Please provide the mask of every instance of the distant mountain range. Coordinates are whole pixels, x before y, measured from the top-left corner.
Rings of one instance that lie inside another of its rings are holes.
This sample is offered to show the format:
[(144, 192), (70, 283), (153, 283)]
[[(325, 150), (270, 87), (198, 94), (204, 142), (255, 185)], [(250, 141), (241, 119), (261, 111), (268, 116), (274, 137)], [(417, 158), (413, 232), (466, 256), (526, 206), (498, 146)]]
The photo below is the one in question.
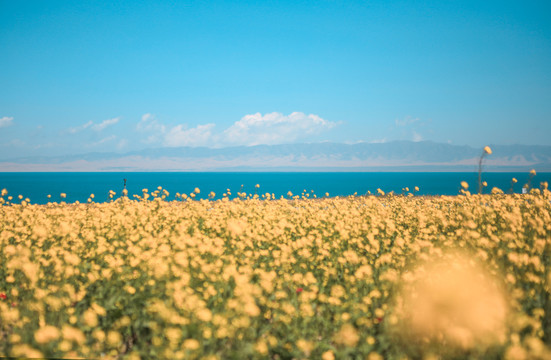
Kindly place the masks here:
[[(385, 143), (359, 143), (355, 144), (325, 143), (275, 145), (240, 146), (214, 149), (202, 147), (155, 148), (124, 153), (91, 153), (63, 156), (40, 156), (24, 157), (0, 160), (0, 172), (13, 171), (476, 171), (482, 149), (427, 141), (416, 142), (406, 141), (394, 141)], [(532, 169), (546, 172), (551, 171), (551, 146), (505, 145), (490, 145), (493, 153), (484, 158), (484, 171), (528, 171)]]

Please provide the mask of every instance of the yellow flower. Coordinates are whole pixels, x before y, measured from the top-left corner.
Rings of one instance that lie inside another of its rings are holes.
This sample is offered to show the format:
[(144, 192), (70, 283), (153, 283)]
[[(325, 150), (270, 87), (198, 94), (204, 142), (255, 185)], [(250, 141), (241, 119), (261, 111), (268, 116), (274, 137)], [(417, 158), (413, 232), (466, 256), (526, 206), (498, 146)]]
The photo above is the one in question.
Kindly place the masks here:
[(255, 351), (262, 355), (264, 355), (268, 354), (269, 349), (265, 341), (263, 340), (258, 340), (255, 345), (254, 347)]
[(356, 330), (353, 325), (349, 324), (344, 324), (341, 328), (337, 333), (334, 338), (335, 343), (345, 346), (350, 347), (355, 347), (359, 340), (359, 336)]
[(105, 340), (106, 335), (105, 335), (104, 331), (100, 330), (101, 329), (97, 329), (92, 332), (92, 334), (93, 338), (101, 342)]
[(305, 339), (299, 339), (296, 344), (297, 348), (301, 350), (306, 356), (309, 356), (311, 352), (314, 348), (315, 346), (312, 342), (304, 340)]
[(106, 316), (106, 310), (102, 307), (99, 305), (95, 303), (91, 304), (91, 307), (97, 315), (104, 316)]
[(48, 325), (45, 326), (40, 328), (34, 333), (34, 337), (37, 343), (42, 344), (48, 343), (55, 340), (59, 338), (60, 334), (60, 332), (56, 327)]
[(141, 358), (138, 352), (136, 351), (132, 351), (129, 355), (125, 356), (125, 359), (130, 360), (140, 360)]
[(211, 311), (207, 308), (203, 308), (199, 310), (198, 310), (196, 314), (197, 318), (202, 321), (204, 322), (208, 322), (211, 321), (212, 317), (212, 315)]
[(488, 155), (492, 154), (492, 151), (490, 147), (489, 146), (485, 146), (484, 149), (484, 153), (488, 154)]
[(516, 183), (519, 181), (517, 179), (513, 177), (512, 179), (512, 183)]
[(70, 341), (64, 340), (62, 342), (61, 341), (57, 347), (60, 350), (64, 352), (66, 352), (72, 349), (73, 347), (73, 346)]
[(119, 345), (122, 341), (122, 337), (121, 334), (115, 331), (109, 331), (107, 335), (107, 343), (112, 346), (115, 347)]
[(528, 355), (524, 349), (524, 348), (519, 345), (514, 344), (508, 347), (505, 353), (505, 359), (508, 360), (524, 360), (528, 359)]
[(61, 193), (60, 196), (62, 198), (66, 198), (66, 193)]
[(66, 340), (73, 341), (80, 345), (84, 343), (86, 339), (84, 333), (80, 330), (76, 328), (66, 325), (65, 324), (62, 328), (62, 334), (64, 339)]
[(331, 289), (331, 296), (336, 297), (341, 297), (345, 295), (346, 291), (343, 286), (342, 286), (338, 284), (336, 285), (334, 285)]
[(200, 190), (197, 186), (194, 190), (195, 193), (198, 194), (200, 193)]
[(367, 360), (382, 360), (385, 358), (379, 354), (375, 352), (370, 352), (367, 358)]
[(532, 176), (535, 176), (536, 174), (535, 168), (534, 170), (533, 168), (530, 172), (531, 177)]
[(200, 346), (200, 344), (198, 340), (194, 339), (187, 339), (183, 342), (183, 346), (185, 349), (192, 350), (197, 350)]
[(98, 323), (98, 321), (97, 316), (95, 311), (91, 309), (88, 309), (83, 313), (82, 318), (85, 324), (90, 327), (95, 327)]
[(464, 189), (468, 189), (469, 185), (466, 181), (462, 181), (461, 184), (462, 188)]
[(335, 358), (334, 354), (330, 349), (322, 354), (322, 360), (334, 360)]
[(182, 335), (182, 333), (181, 329), (177, 328), (169, 328), (165, 330), (165, 335), (169, 341), (169, 342), (174, 344), (178, 343)]
[(43, 354), (39, 351), (25, 344), (20, 344), (13, 346), (10, 356), (29, 358), (43, 358)]

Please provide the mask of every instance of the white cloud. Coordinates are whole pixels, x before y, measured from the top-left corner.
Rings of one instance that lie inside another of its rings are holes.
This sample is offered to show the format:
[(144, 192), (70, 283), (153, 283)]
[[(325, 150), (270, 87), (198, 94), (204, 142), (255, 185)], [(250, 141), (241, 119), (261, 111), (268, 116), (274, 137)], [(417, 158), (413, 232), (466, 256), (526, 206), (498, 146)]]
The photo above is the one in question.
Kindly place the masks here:
[(128, 140), (126, 139), (122, 139), (118, 142), (117, 146), (117, 150), (118, 148), (119, 150), (125, 148), (128, 144)]
[(94, 142), (88, 145), (90, 147), (94, 147), (105, 143), (116, 139), (117, 137), (114, 135), (113, 135), (103, 138), (96, 142)]
[(147, 113), (142, 116), (141, 120), (137, 123), (136, 128), (139, 132), (147, 133), (148, 135), (147, 139), (143, 142), (150, 144), (161, 141), (162, 136), (166, 131), (166, 126), (158, 122), (154, 115), (150, 114), (151, 113)]
[(1, 118), (0, 119), (0, 128), (10, 126), (12, 123), (14, 118), (13, 117), (9, 117), (5, 116)]
[(107, 127), (117, 123), (120, 119), (118, 116), (117, 118), (109, 119), (105, 120), (100, 123), (96, 124), (92, 121), (89, 121), (84, 124), (77, 127), (69, 128), (68, 131), (69, 133), (74, 134), (82, 131), (89, 128), (93, 130), (98, 132), (103, 130)]
[(117, 123), (120, 119), (118, 116), (117, 118), (109, 119), (105, 120), (98, 124), (94, 124), (92, 127), (93, 130), (97, 131), (101, 131), (107, 127), (113, 125)]
[(187, 129), (182, 125), (178, 125), (170, 129), (170, 130), (165, 136), (164, 141), (165, 145), (170, 147), (189, 146), (205, 146), (212, 145), (212, 134), (211, 130), (214, 128), (215, 124), (207, 124), (205, 125), (199, 125), (193, 128)]
[(147, 113), (143, 115), (141, 119), (136, 126), (136, 130), (143, 132), (165, 132), (166, 128), (165, 125), (162, 124), (158, 122), (154, 115), (150, 114), (151, 113)]
[(418, 118), (414, 118), (410, 116), (406, 116), (405, 118), (401, 120), (399, 119), (395, 119), (395, 125), (398, 126), (405, 126), (413, 124), (420, 121), (420, 119)]
[(170, 147), (187, 146), (197, 146), (218, 147), (236, 145), (248, 145), (289, 143), (298, 140), (302, 140), (335, 127), (338, 123), (328, 121), (314, 114), (307, 115), (301, 112), (294, 112), (288, 115), (275, 112), (263, 115), (259, 113), (247, 115), (234, 123), (228, 128), (221, 132), (214, 132), (215, 124), (202, 124), (189, 128), (184, 124), (168, 127), (157, 120), (155, 116), (149, 113), (144, 114), (141, 119), (136, 125), (136, 131), (147, 134), (143, 142), (150, 144), (155, 143)]
[(428, 127), (431, 121), (423, 120), (417, 117), (413, 117), (408, 115), (402, 119), (395, 119), (395, 126), (390, 129), (390, 131), (395, 133), (399, 139), (404, 140), (410, 140), (415, 142), (419, 142), (425, 140), (427, 132), (431, 133), (431, 129)]
[(79, 132), (93, 125), (94, 124), (93, 121), (88, 121), (88, 122), (80, 126), (72, 128), (69, 128), (68, 131), (69, 133), (74, 134)]
[(305, 138), (307, 137), (335, 127), (337, 123), (328, 121), (314, 114), (307, 115), (301, 112), (294, 112), (288, 115), (284, 115), (278, 112), (274, 112), (263, 115), (259, 113), (247, 115), (224, 131), (224, 137), (223, 141), (229, 144), (244, 145), (273, 144), (286, 143)]

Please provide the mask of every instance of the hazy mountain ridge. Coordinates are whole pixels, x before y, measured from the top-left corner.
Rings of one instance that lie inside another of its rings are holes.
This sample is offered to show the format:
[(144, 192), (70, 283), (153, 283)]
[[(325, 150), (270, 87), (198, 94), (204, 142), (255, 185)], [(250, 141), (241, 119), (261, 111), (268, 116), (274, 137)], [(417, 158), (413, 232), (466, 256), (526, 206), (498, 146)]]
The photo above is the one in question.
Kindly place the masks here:
[[(309, 170), (348, 171), (416, 171), (474, 171), (483, 150), (471, 147), (431, 142), (394, 141), (385, 143), (360, 143), (352, 144), (328, 143), (240, 146), (223, 148), (190, 147), (168, 148), (156, 148), (124, 153), (89, 153), (76, 155), (24, 157), (0, 161), (0, 171), (88, 171), (140, 171), (237, 171), (241, 170), (252, 171), (272, 170), (277, 171)], [(551, 146), (513, 145), (490, 145), (494, 153), (485, 158), (485, 168), (489, 171), (526, 170), (532, 168), (541, 171), (551, 171)]]

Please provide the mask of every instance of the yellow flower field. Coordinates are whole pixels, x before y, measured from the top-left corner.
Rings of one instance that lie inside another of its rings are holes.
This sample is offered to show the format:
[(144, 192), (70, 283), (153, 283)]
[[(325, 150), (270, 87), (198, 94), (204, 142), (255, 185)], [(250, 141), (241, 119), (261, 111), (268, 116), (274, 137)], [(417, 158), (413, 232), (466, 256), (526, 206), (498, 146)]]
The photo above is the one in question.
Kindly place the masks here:
[(180, 197), (178, 201), (165, 201), (162, 190), (148, 199), (131, 200), (125, 197), (106, 203), (33, 205), (26, 202), (0, 206), (0, 356), (18, 357), (216, 359), (373, 359), (464, 358), (551, 359), (551, 193), (544, 188), (522, 196), (501, 194), (430, 197), (388, 195), (313, 199), (227, 198), (215, 201)]

